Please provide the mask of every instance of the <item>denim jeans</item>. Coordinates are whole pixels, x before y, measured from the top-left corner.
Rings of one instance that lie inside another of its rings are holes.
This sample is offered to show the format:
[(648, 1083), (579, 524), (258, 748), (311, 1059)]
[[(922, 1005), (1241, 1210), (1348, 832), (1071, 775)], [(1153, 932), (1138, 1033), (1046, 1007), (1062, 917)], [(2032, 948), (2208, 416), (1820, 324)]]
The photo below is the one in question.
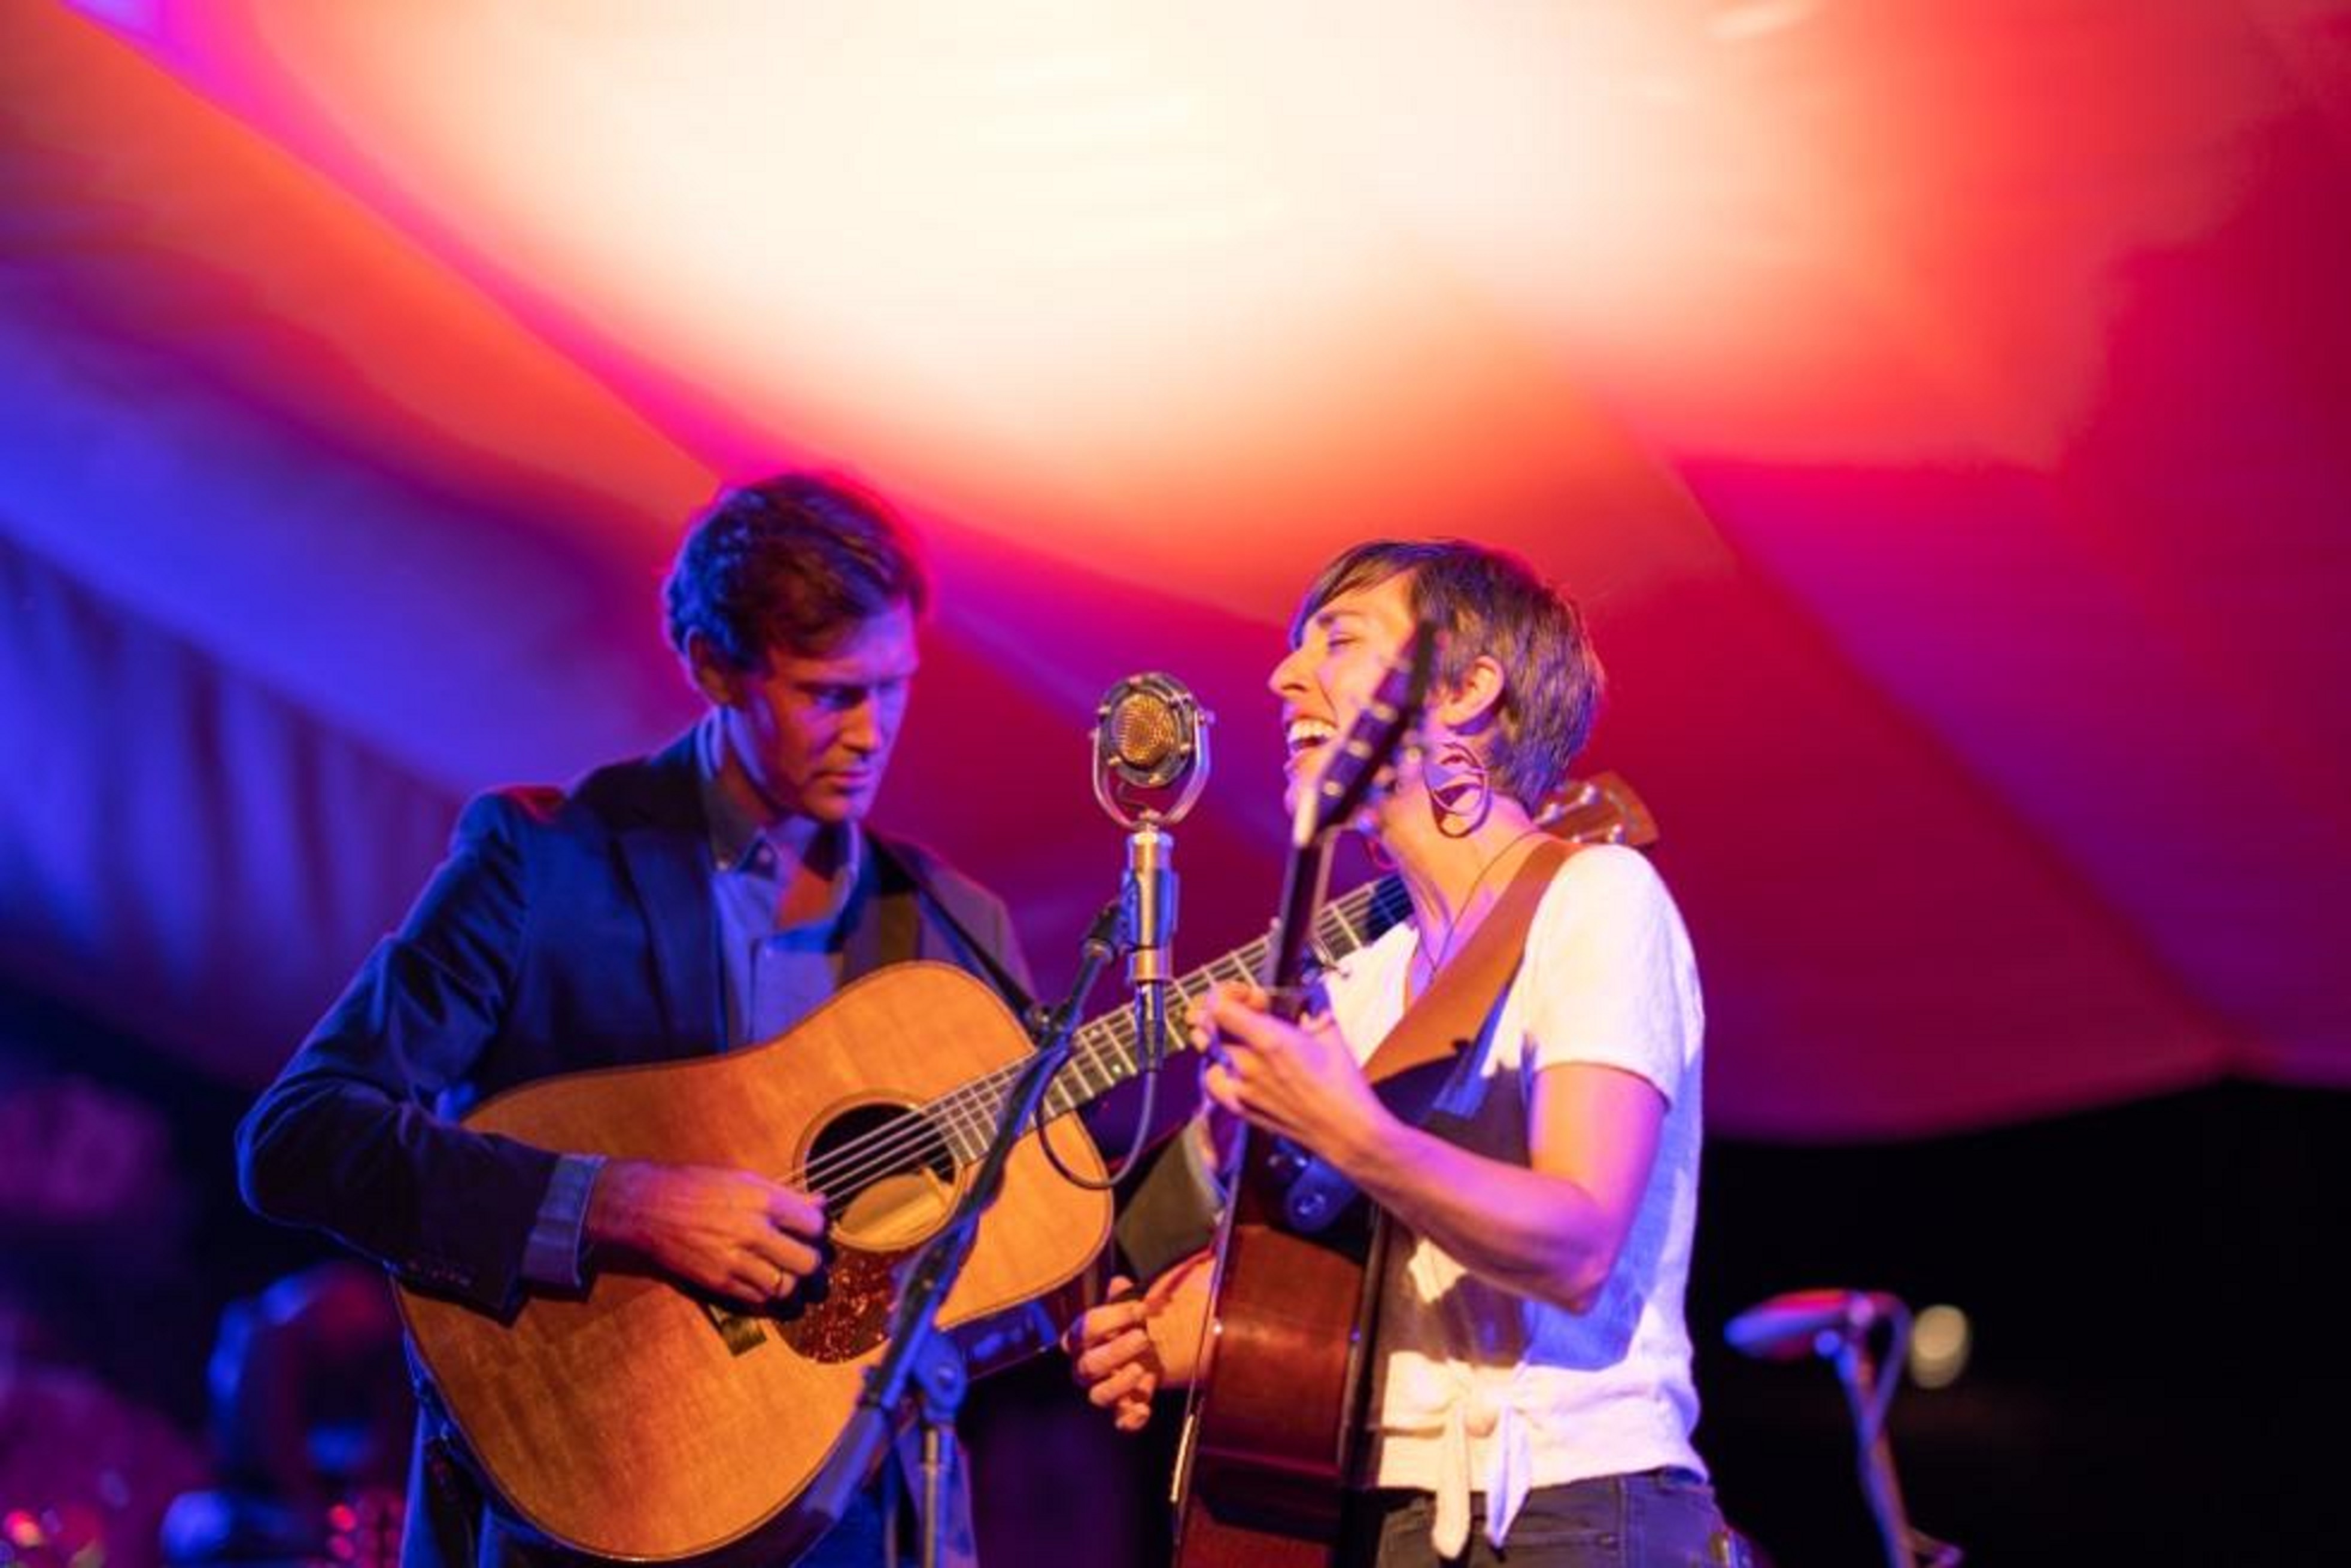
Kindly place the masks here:
[(1744, 1568), (1747, 1559), (1742, 1544), (1725, 1525), (1709, 1484), (1687, 1469), (1668, 1469), (1536, 1489), (1529, 1493), (1499, 1552), (1484, 1536), (1485, 1498), (1473, 1495), (1471, 1538), (1460, 1557), (1439, 1559), (1430, 1540), (1435, 1500), (1426, 1492), (1380, 1491), (1358, 1498), (1343, 1537), (1340, 1561), (1353, 1568)]

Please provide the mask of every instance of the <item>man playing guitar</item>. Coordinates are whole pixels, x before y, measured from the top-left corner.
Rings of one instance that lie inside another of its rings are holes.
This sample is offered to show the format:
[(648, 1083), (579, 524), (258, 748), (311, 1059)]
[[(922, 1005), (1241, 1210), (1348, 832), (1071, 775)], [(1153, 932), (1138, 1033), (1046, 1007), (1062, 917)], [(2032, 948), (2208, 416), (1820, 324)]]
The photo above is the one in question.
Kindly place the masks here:
[[(1338, 1558), (1343, 1563), (1568, 1565), (1730, 1563), (1736, 1552), (1690, 1439), (1698, 1412), (1682, 1303), (1694, 1225), (1700, 1130), (1702, 1008), (1693, 958), (1677, 908), (1646, 858), (1620, 846), (1588, 847), (1566, 858), (1541, 891), (1518, 967), (1441, 1098), (1443, 1136), (1398, 1114), (1374, 1093), (1360, 1063), (1472, 940), (1517, 870), (1548, 841), (1531, 809), (1560, 781), (1591, 727), (1601, 676), (1575, 608), (1512, 557), (1461, 541), (1363, 544), (1334, 559), (1308, 591), (1270, 685), (1283, 706), (1293, 809), (1422, 622), (1444, 638), (1417, 750), (1368, 820), (1377, 853), (1401, 873), (1411, 917), (1322, 976), (1327, 1003), (1291, 1023), (1255, 988), (1228, 983), (1194, 1011), (1195, 1042), (1208, 1053), (1203, 1089), (1217, 1109), (1321, 1157), (1375, 1203), (1392, 1228), (1378, 1276), (1367, 1411)], [(1123, 1282), (1067, 1336), (1079, 1381), (1123, 1430), (1143, 1425), (1155, 1390), (1218, 1374), (1207, 1348), (1213, 1270), (1194, 1257), (1137, 1292)], [(1188, 1137), (1155, 1182), (1203, 1173), (1205, 1138)]]
[[(445, 860), (401, 927), (380, 946), (238, 1129), (240, 1176), (248, 1202), (268, 1218), (322, 1228), (391, 1269), (403, 1287), (508, 1320), (528, 1301), (579, 1300), (600, 1273), (657, 1274), (704, 1301), (772, 1316), (820, 1266), (829, 1215), (818, 1198), (766, 1175), (708, 1164), (598, 1156), (480, 1131), (457, 1120), (493, 1095), (563, 1072), (691, 1061), (774, 1040), (857, 976), (912, 958), (938, 959), (973, 973), (1023, 1007), (1027, 971), (1002, 902), (928, 855), (864, 829), (906, 708), (926, 587), (918, 561), (879, 499), (831, 476), (793, 473), (722, 494), (692, 525), (666, 588), (669, 636), (708, 708), (700, 724), (658, 755), (598, 769), (570, 788), (495, 790), (467, 807)], [(486, 1484), (455, 1427), (429, 1389), (403, 1548), (409, 1564), (579, 1561), (533, 1532)], [(871, 1568), (883, 1559), (884, 1507), (872, 1489), (802, 1563)], [(581, 1429), (556, 1444), (611, 1444), (617, 1433)]]

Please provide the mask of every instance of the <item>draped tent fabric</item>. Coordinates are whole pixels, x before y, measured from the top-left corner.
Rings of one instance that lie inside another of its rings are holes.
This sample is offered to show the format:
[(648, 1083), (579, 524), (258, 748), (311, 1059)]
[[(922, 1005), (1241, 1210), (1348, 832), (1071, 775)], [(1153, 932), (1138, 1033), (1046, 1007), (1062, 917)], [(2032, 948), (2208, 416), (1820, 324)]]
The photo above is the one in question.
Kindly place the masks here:
[(630, 8), (92, 4), (0, 13), (0, 970), (240, 1083), (266, 1077), (416, 888), (465, 794), (659, 745), (695, 711), (658, 625), (658, 584), (682, 518), (720, 482), (793, 462), (849, 465), (907, 504), (941, 579), (912, 722), (881, 815), (1004, 891), (1050, 983), (1119, 873), (1120, 840), (1088, 798), (1081, 740), (1102, 690), (1132, 670), (1171, 670), (1217, 710), (1217, 775), (1179, 837), (1186, 965), (1250, 938), (1269, 914), (1280, 834), (1270, 668), (1295, 591), (1333, 548), (1371, 533), (1460, 533), (1515, 548), (1584, 599), (1614, 687), (1588, 767), (1621, 770), (1653, 805), (1708, 985), (1716, 1126), (1784, 1140), (1918, 1135), (2108, 1102), (2231, 1075), (2351, 1083), (2346, 792), (2351, 745), (2351, 6), (2320, 3), (1554, 5), (1479, 15), (1201, 7), (1179, 28), (1139, 7), (685, 8), (653, 27)]

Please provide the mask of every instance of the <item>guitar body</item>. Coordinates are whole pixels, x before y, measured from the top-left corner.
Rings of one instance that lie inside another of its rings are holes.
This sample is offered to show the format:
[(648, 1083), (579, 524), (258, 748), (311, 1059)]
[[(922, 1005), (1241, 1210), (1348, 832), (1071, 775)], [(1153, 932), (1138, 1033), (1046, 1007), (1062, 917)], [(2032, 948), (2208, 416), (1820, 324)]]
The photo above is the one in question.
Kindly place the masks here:
[[(1367, 1277), (1374, 1224), (1346, 1219), (1344, 1208), (1297, 1200), (1311, 1155), (1248, 1130), (1238, 1152), (1238, 1180), (1217, 1241), (1205, 1375), (1195, 1385), (1179, 1459), (1176, 1568), (1325, 1568), (1335, 1552), (1364, 1408), (1377, 1296)], [(1260, 977), (1277, 1012), (1294, 1020), (1305, 1007), (1301, 987), (1313, 960), (1315, 921), (1327, 882), (1330, 836), (1368, 802), (1416, 720), (1434, 670), (1436, 633), (1424, 623), (1297, 805), (1278, 913)]]
[[(720, 1057), (551, 1078), (496, 1097), (467, 1117), (467, 1126), (549, 1147), (613, 1156), (735, 1166), (798, 1181), (799, 1173), (856, 1157), (835, 1151), (858, 1137), (921, 1155), (833, 1207), (823, 1287), (765, 1310), (698, 1298), (659, 1278), (601, 1271), (579, 1299), (538, 1295), (507, 1320), (402, 1287), (399, 1302), (420, 1358), (489, 1481), (527, 1522), (572, 1549), (620, 1559), (670, 1560), (712, 1553), (747, 1538), (770, 1562), (797, 1543), (788, 1509), (815, 1476), (848, 1420), (894, 1306), (892, 1269), (945, 1220), (998, 1117), (999, 1094), (974, 1082), (1027, 1056), (1029, 1040), (993, 992), (957, 968), (925, 963), (895, 966), (852, 984), (784, 1038)], [(1109, 1195), (1075, 1188), (1054, 1174), (1032, 1131), (1019, 1147), (940, 1322), (953, 1328), (1017, 1306), (1075, 1278), (1104, 1245), (1112, 1216)], [(1055, 1151), (1072, 1170), (1099, 1179), (1102, 1162), (1072, 1117), (1051, 1128)]]
[(1202, 1386), (1188, 1433), (1188, 1478), (1176, 1521), (1176, 1568), (1322, 1568), (1332, 1560), (1350, 1477), (1353, 1440), (1362, 1431), (1374, 1302), (1367, 1284), (1368, 1226), (1350, 1223), (1337, 1238), (1296, 1235), (1273, 1221), (1260, 1181), (1245, 1181), (1225, 1244), (1212, 1324), (1214, 1375)]

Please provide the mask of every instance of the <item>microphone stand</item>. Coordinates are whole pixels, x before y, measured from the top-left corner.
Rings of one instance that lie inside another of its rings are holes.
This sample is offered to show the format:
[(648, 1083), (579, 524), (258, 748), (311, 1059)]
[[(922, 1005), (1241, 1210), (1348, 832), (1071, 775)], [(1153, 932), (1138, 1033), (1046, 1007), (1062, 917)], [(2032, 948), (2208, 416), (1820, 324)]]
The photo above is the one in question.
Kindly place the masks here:
[(1889, 1568), (1914, 1568), (1916, 1561), (1906, 1509), (1895, 1470), (1877, 1382), (1877, 1369), (1867, 1345), (1868, 1333), (1865, 1330), (1840, 1336), (1833, 1359), (1860, 1437), (1860, 1467), (1863, 1488), (1880, 1534)]
[[(1929, 1568), (1955, 1568), (1963, 1559), (1959, 1549), (1916, 1530), (1909, 1522), (1885, 1424), (1894, 1385), (1880, 1385), (1881, 1366), (1869, 1346), (1875, 1323), (1866, 1315), (1848, 1332), (1821, 1335), (1823, 1351), (1834, 1338), (1833, 1361), (1855, 1425), (1861, 1482), (1890, 1568), (1915, 1568), (1923, 1559)], [(1898, 1365), (1908, 1339), (1908, 1313), (1897, 1304), (1882, 1320), (1891, 1327), (1886, 1358)]]
[[(1130, 955), (1129, 978), (1134, 991), (1134, 1016), (1143, 1061), (1153, 1073), (1165, 1059), (1169, 1037), (1166, 991), (1176, 977), (1170, 972), (1169, 947), (1177, 922), (1179, 884), (1173, 865), (1174, 838), (1157, 813), (1146, 813), (1129, 836), (1127, 873), (1122, 894), (1121, 936)], [(1151, 1102), (1147, 1097), (1139, 1119), (1147, 1132)], [(1146, 1097), (1155, 1085), (1146, 1080)]]
[(1111, 956), (1122, 904), (1115, 899), (1102, 909), (1082, 940), (1080, 967), (1063, 1003), (1055, 1010), (1034, 1009), (1027, 1021), (1036, 1048), (1008, 1092), (993, 1137), (948, 1222), (901, 1267), (896, 1301), (883, 1354), (867, 1373), (858, 1404), (825, 1465), (804, 1494), (803, 1509), (822, 1532), (841, 1518), (889, 1442), (895, 1412), (907, 1404), (912, 1385), (922, 1442), (921, 1568), (938, 1568), (943, 1552), (945, 1478), (955, 1446), (954, 1423), (968, 1383), (963, 1354), (937, 1326), (936, 1314), (957, 1281), (976, 1239), (980, 1217), (997, 1199), (1011, 1151), (1034, 1120), (1048, 1088), (1068, 1059), (1080, 1010)]

